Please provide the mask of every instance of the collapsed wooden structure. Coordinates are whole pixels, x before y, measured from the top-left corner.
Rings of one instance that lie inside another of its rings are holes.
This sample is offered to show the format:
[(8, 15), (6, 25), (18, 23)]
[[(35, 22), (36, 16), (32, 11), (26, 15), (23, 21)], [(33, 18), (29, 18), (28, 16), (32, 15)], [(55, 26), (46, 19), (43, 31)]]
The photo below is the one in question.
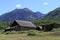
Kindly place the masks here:
[(54, 28), (60, 28), (60, 24), (54, 23), (50, 24), (43, 24), (36, 28), (39, 30), (48, 31), (50, 31)]

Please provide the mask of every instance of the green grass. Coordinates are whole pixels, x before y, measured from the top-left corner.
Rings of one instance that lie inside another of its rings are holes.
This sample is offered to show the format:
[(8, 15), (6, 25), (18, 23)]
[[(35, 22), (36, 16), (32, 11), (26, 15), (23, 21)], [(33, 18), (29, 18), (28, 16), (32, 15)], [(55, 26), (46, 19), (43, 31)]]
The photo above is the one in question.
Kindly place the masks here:
[[(46, 32), (33, 30), (28, 30), (30, 31), (19, 31), (15, 32), (17, 31), (7, 32), (3, 34), (0, 34), (0, 40), (60, 40), (60, 31), (50, 32)], [(28, 36), (29, 33), (34, 34), (36, 35)], [(7, 35), (5, 34), (8, 33)]]
[(60, 28), (55, 28), (52, 30), (56, 31), (60, 31)]

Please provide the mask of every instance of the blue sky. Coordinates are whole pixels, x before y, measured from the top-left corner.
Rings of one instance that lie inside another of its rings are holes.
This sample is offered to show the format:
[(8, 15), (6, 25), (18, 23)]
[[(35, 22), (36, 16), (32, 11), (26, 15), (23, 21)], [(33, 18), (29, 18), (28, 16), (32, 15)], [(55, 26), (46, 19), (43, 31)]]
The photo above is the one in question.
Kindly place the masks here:
[(60, 7), (60, 0), (0, 0), (0, 15), (5, 14), (3, 13), (9, 12), (17, 8), (28, 8), (35, 12), (38, 11), (39, 11), (46, 14), (46, 13), (51, 12), (49, 11), (56, 9), (54, 8)]

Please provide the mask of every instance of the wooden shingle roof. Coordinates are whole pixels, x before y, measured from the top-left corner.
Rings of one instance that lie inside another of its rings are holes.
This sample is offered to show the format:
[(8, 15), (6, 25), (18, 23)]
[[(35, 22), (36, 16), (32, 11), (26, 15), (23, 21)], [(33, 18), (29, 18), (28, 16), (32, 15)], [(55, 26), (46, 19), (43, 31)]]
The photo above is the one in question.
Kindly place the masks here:
[(32, 22), (28, 21), (27, 21), (15, 20), (20, 26), (27, 27), (35, 27), (36, 29), (36, 27)]

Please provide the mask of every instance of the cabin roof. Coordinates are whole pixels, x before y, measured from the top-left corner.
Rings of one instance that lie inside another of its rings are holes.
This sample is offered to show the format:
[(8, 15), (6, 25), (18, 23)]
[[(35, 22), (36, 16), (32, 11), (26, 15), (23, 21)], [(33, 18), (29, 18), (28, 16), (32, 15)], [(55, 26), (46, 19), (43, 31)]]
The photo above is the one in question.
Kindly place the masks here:
[(28, 21), (27, 21), (15, 20), (15, 22), (17, 22), (20, 26), (27, 27), (36, 27), (32, 22)]

